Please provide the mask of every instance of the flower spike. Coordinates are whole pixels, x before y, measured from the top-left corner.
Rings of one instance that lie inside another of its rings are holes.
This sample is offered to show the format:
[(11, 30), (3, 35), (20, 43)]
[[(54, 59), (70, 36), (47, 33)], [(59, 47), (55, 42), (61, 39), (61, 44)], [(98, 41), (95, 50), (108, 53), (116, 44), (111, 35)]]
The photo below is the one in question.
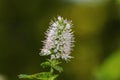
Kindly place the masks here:
[(70, 20), (69, 22), (66, 18), (64, 21), (63, 17), (59, 16), (58, 17), (58, 18), (51, 22), (50, 25), (50, 26), (46, 33), (46, 40), (43, 42), (44, 44), (43, 48), (39, 54), (42, 56), (46, 56), (50, 55), (50, 59), (62, 59), (66, 61), (72, 58), (70, 55), (72, 49), (71, 49), (73, 46), (74, 39), (72, 30), (71, 27), (72, 29), (72, 24)]

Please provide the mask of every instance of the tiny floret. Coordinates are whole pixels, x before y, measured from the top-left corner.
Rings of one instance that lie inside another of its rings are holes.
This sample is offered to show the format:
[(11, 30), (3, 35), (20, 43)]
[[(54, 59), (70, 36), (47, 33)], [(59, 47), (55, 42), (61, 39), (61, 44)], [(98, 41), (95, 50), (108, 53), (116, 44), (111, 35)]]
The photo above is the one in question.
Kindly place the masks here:
[(73, 33), (71, 27), (72, 29), (72, 24), (70, 20), (69, 22), (66, 18), (64, 21), (63, 17), (59, 16), (58, 17), (58, 18), (51, 22), (50, 25), (49, 29), (46, 31), (46, 40), (42, 42), (44, 43), (43, 49), (41, 49), (40, 55), (43, 56), (48, 56), (49, 54), (50, 58), (51, 59), (62, 59), (66, 61), (71, 59), (72, 57), (70, 55), (73, 45), (74, 40)]

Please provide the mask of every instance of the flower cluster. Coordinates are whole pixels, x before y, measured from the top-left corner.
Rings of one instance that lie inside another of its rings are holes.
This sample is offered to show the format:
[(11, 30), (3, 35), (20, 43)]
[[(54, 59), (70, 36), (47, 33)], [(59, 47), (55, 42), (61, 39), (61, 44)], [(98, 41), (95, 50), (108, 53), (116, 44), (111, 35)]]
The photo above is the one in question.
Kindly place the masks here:
[(71, 49), (73, 46), (74, 39), (72, 30), (71, 29), (72, 25), (70, 20), (69, 22), (66, 18), (64, 21), (63, 17), (59, 16), (58, 17), (58, 18), (51, 22), (50, 25), (50, 26), (46, 33), (46, 41), (45, 39), (43, 48), (40, 53), (41, 56), (45, 56), (50, 55), (50, 58), (53, 59), (63, 59), (67, 61), (68, 60), (72, 58), (70, 55), (71, 51)]

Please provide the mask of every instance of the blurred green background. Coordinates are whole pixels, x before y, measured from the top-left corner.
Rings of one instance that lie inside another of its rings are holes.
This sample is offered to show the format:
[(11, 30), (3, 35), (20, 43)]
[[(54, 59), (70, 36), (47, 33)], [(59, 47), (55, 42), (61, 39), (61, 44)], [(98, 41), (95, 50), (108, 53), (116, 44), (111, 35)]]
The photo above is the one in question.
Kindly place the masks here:
[(60, 76), (58, 80), (120, 80), (120, 0), (0, 0), (0, 80), (19, 80), (17, 76), (18, 74), (25, 73), (31, 74), (39, 72), (44, 70), (40, 67), (40, 63), (46, 58), (44, 57), (40, 57), (39, 54), (40, 50), (38, 49), (42, 48), (42, 42), (45, 38), (44, 39), (44, 34), (49, 25), (49, 23), (53, 18), (58, 16), (59, 15), (60, 15), (69, 20), (72, 20), (74, 26), (73, 28), (75, 36), (75, 45), (74, 50), (71, 55), (75, 57), (71, 61), (71, 62), (63, 64), (64, 71)]

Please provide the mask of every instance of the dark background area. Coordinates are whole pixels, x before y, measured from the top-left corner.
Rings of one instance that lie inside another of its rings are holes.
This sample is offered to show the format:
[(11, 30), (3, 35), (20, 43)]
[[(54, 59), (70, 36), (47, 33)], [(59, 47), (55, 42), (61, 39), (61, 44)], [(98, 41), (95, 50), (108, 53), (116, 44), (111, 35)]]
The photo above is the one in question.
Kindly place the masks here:
[[(60, 75), (59, 80), (114, 80), (119, 80), (120, 78), (120, 0), (65, 0), (0, 0), (0, 80), (19, 80), (17, 76), (18, 75), (22, 73), (24, 73), (31, 74), (39, 72), (44, 70), (40, 67), (40, 63), (44, 60), (45, 60), (45, 57), (40, 57), (39, 54), (40, 50), (42, 47), (42, 42), (45, 38), (45, 32), (49, 26), (49, 22), (55, 17), (59, 16), (60, 15), (69, 20), (72, 20), (73, 25), (73, 29), (75, 36), (75, 44), (74, 51), (70, 54), (75, 57), (68, 63), (63, 63), (64, 72)], [(1, 78), (4, 77), (3, 79)]]

